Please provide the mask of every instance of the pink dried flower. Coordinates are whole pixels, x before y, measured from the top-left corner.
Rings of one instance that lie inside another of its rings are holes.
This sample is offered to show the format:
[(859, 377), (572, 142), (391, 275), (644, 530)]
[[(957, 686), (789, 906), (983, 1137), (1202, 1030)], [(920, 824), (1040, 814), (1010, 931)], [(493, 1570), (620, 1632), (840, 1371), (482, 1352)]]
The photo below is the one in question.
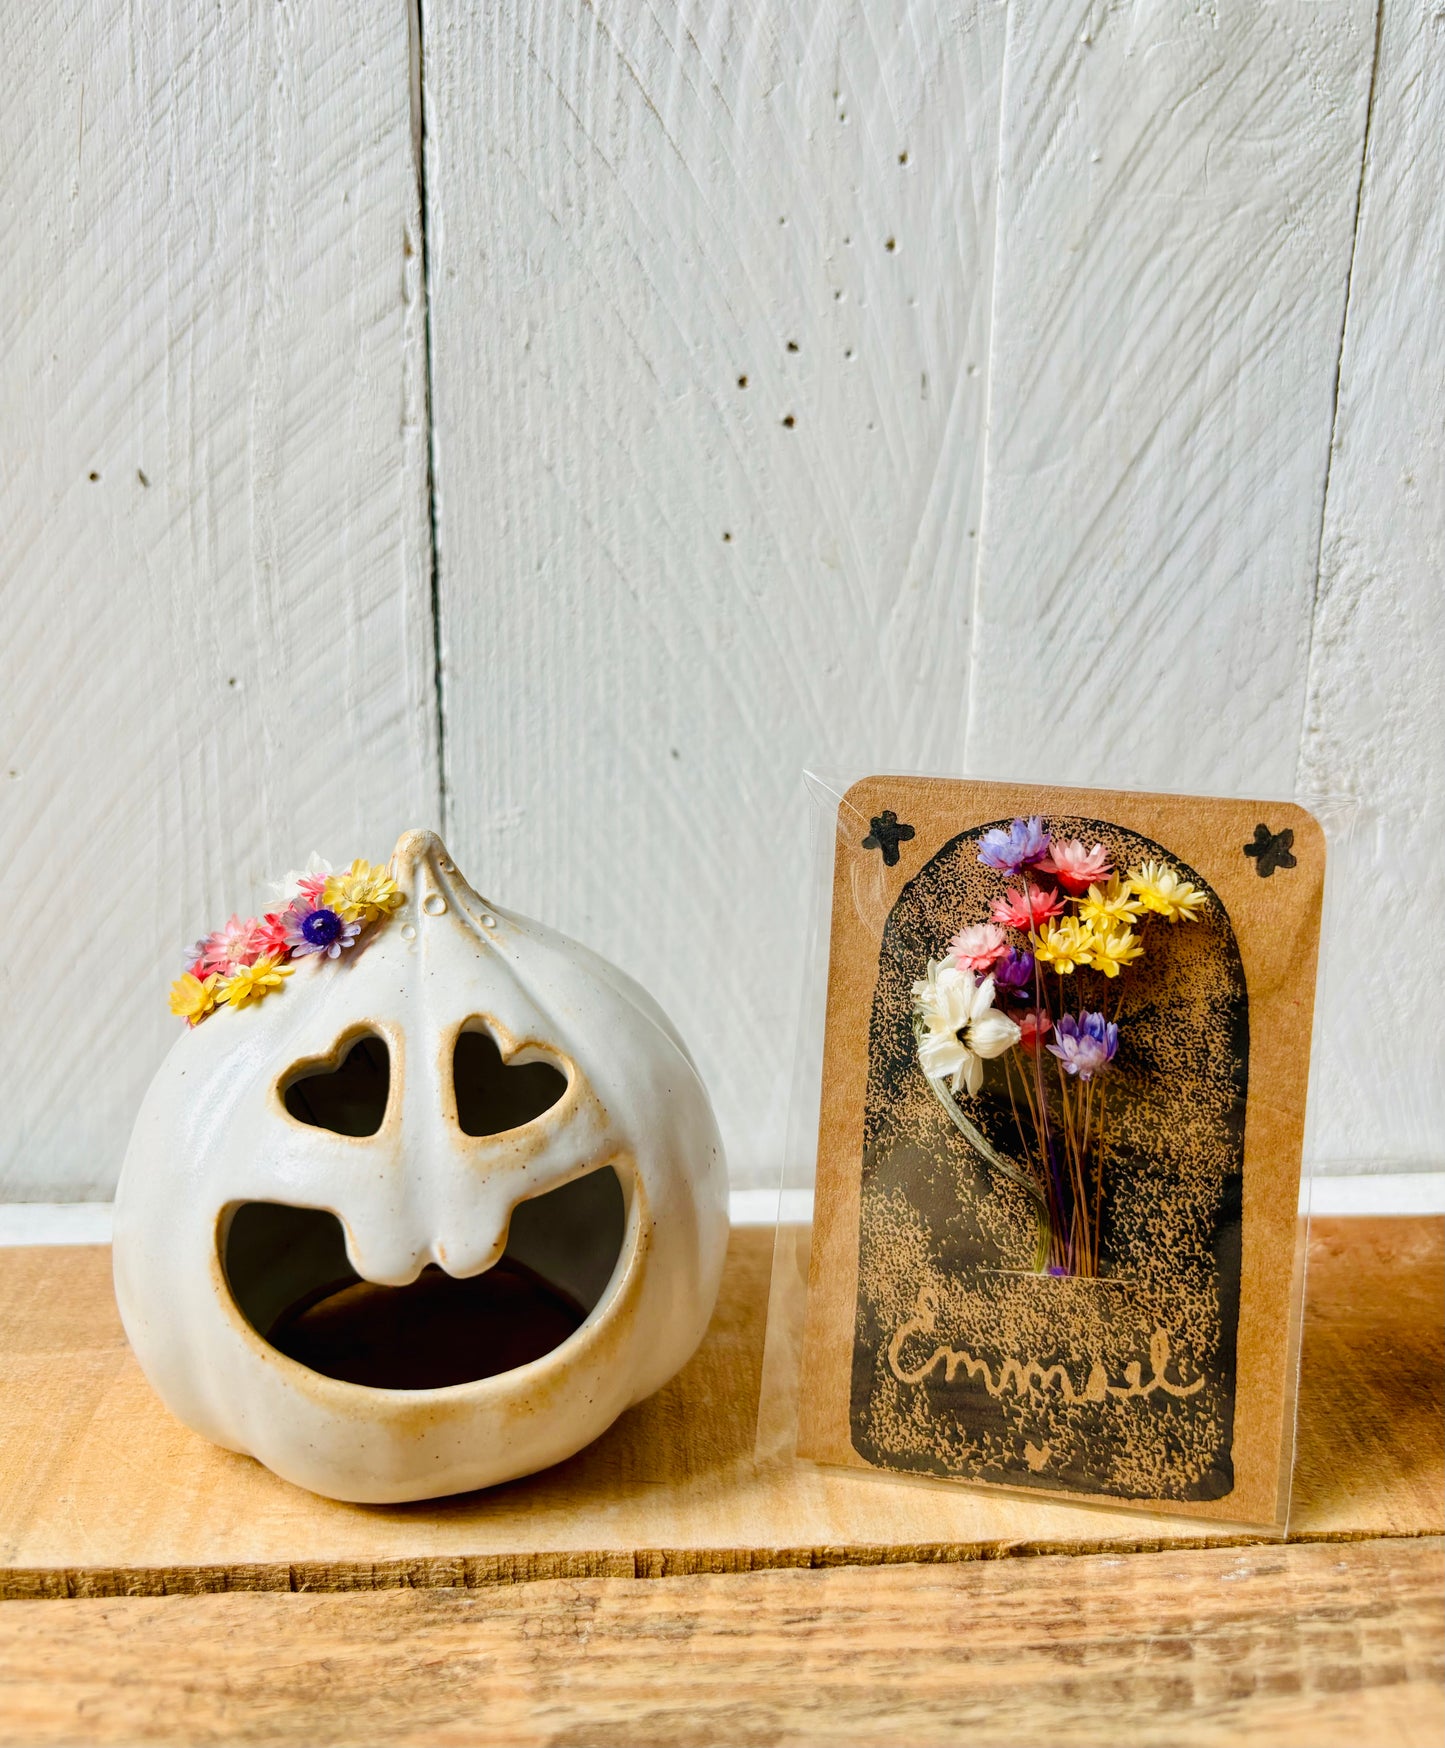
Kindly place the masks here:
[(970, 971), (982, 976), (1009, 953), (1009, 945), (1002, 929), (993, 922), (968, 925), (958, 932), (949, 943), (949, 952), (959, 971)]
[(204, 972), (228, 969), (252, 964), (261, 955), (263, 948), (261, 923), (255, 917), (243, 919), (234, 913), (224, 927), (211, 933), (196, 945), (192, 954)]
[(1067, 892), (1075, 896), (1084, 895), (1092, 884), (1103, 882), (1112, 871), (1112, 865), (1102, 844), (1098, 843), (1088, 850), (1079, 839), (1066, 842), (1056, 840), (1052, 843), (1048, 859), (1039, 864), (1041, 871), (1054, 873)]
[(261, 920), (257, 930), (261, 956), (272, 956), (284, 958), (288, 955), (291, 945), (289, 934), (291, 914), (288, 910), (277, 913), (266, 913)]
[(1031, 887), (1027, 892), (1009, 887), (1003, 896), (994, 900), (991, 909), (993, 920), (1002, 926), (1030, 933), (1045, 922), (1062, 914), (1066, 907), (1056, 892), (1049, 888)]

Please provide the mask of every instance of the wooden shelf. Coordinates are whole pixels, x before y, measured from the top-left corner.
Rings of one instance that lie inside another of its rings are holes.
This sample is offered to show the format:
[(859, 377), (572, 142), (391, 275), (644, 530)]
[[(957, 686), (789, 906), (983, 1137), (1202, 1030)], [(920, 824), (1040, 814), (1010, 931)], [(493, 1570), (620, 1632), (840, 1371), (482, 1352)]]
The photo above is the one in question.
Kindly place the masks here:
[(1443, 1559), (1439, 1541), (1403, 1540), (1009, 1560), (641, 1580), (589, 1579), (482, 1588), (290, 1595), (263, 1593), (0, 1605), (0, 1744), (175, 1743), (536, 1745), (697, 1748), (767, 1745), (1017, 1748), (1022, 1744), (1243, 1748), (1438, 1748), (1445, 1726), (1441, 1678)]
[[(126, 1348), (111, 1294), (107, 1248), (14, 1249), (0, 1255), (0, 1596), (62, 1597), (228, 1590), (333, 1590), (425, 1585), (466, 1586), (525, 1579), (636, 1576), (963, 1559), (1004, 1554), (1175, 1548), (1240, 1540), (1218, 1526), (756, 1459), (753, 1440), (772, 1235), (745, 1228), (735, 1232), (722, 1299), (707, 1341), (685, 1373), (579, 1456), (542, 1475), (482, 1494), (400, 1508), (357, 1507), (321, 1500), (279, 1480), (253, 1461), (213, 1448), (173, 1420), (154, 1397)], [(1445, 1221), (1425, 1219), (1317, 1221), (1311, 1249), (1292, 1539), (1339, 1540), (1440, 1533), (1442, 1512), (1440, 1288)]]

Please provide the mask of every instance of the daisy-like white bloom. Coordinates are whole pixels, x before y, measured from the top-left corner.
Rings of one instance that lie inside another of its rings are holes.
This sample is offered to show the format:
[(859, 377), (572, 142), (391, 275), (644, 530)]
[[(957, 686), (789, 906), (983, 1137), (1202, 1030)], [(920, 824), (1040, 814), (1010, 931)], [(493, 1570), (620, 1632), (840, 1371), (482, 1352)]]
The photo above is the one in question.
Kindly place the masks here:
[(914, 1011), (924, 1023), (918, 1046), (919, 1061), (925, 1073), (936, 1079), (949, 1079), (955, 1095), (963, 1086), (972, 1097), (982, 1084), (984, 1060), (1000, 1056), (1019, 1040), (1019, 1026), (993, 1007), (994, 981), (991, 976), (977, 982), (972, 972), (930, 960), (926, 977), (913, 985)]
[(1098, 843), (1088, 850), (1079, 839), (1066, 842), (1054, 840), (1047, 860), (1040, 863), (1041, 872), (1054, 873), (1066, 891), (1075, 896), (1083, 895), (1092, 884), (1104, 880), (1111, 871), (1111, 864), (1103, 845)]
[(1035, 956), (1040, 963), (1051, 965), (1059, 974), (1072, 974), (1076, 967), (1091, 964), (1095, 941), (1094, 930), (1075, 916), (1067, 916), (1045, 926), (1033, 942)]
[(1207, 894), (1186, 881), (1169, 864), (1150, 861), (1129, 870), (1129, 884), (1146, 910), (1164, 916), (1172, 923), (1197, 920), (1198, 911), (1207, 903)]
[(258, 959), (253, 963), (237, 967), (230, 975), (222, 979), (217, 989), (216, 1000), (233, 1008), (241, 1008), (281, 987), (283, 979), (292, 975), (292, 967), (271, 956)]
[(348, 869), (331, 875), (327, 880), (321, 896), (321, 903), (349, 922), (370, 923), (404, 902), (404, 896), (383, 864), (373, 865), (358, 857)]
[(256, 917), (244, 919), (234, 913), (224, 927), (211, 933), (196, 944), (191, 956), (199, 965), (203, 973), (214, 971), (226, 972), (254, 962), (262, 952), (261, 925)]
[(346, 920), (334, 910), (326, 906), (309, 904), (303, 900), (292, 905), (286, 916), (286, 944), (293, 957), (299, 958), (314, 955), (323, 955), (335, 960), (344, 949), (352, 947), (361, 931), (360, 923)]
[(288, 904), (299, 898), (304, 898), (314, 903), (319, 900), (327, 879), (333, 871), (331, 863), (313, 851), (308, 858), (305, 868), (289, 871), (282, 881), (273, 884), (272, 890)]
[(1009, 876), (1016, 876), (1024, 868), (1042, 864), (1050, 848), (1050, 835), (1044, 830), (1041, 816), (1032, 816), (1027, 820), (1015, 819), (1008, 829), (994, 828), (985, 833), (982, 839), (978, 858), (981, 863)]
[(1031, 887), (1026, 890), (1009, 887), (1002, 896), (993, 900), (991, 907), (992, 918), (998, 925), (1030, 933), (1047, 921), (1062, 914), (1067, 906), (1051, 888)]
[(1080, 915), (1098, 930), (1105, 930), (1120, 926), (1127, 927), (1143, 910), (1143, 903), (1134, 893), (1132, 885), (1115, 874), (1109, 878), (1107, 885), (1092, 884), (1080, 905)]
[(993, 923), (976, 923), (963, 928), (949, 941), (949, 954), (958, 969), (972, 971), (977, 974), (987, 973), (1011, 951), (1002, 928)]
[(219, 977), (217, 973), (202, 976), (198, 974), (198, 968), (192, 967), (172, 984), (169, 993), (169, 1004), (172, 1014), (184, 1018), (192, 1028), (216, 1006)]
[(1055, 1042), (1047, 1045), (1047, 1050), (1059, 1059), (1067, 1073), (1087, 1083), (1113, 1060), (1118, 1044), (1118, 1026), (1112, 1023), (1106, 1023), (1102, 1014), (1082, 1012), (1076, 1017), (1065, 1013), (1061, 1018), (1055, 1034)]
[(1129, 928), (1111, 930), (1095, 930), (1093, 948), (1089, 963), (1110, 979), (1117, 977), (1124, 966), (1142, 956), (1144, 950), (1142, 944)]

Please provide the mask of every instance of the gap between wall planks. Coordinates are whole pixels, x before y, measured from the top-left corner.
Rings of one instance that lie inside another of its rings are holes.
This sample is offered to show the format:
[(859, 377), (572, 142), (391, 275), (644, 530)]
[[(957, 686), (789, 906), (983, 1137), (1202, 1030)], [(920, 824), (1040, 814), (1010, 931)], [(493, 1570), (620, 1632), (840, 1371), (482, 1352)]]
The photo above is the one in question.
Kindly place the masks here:
[[(0, 533), (0, 847), (21, 917), (0, 964), (0, 1195), (46, 1199), (109, 1195), (141, 1089), (172, 1034), (163, 996), (177, 950), (310, 848), (368, 854), (440, 812), (438, 681), (445, 696), (454, 850), (494, 896), (585, 936), (655, 988), (703, 1059), (740, 1182), (775, 1180), (806, 920), (804, 762), (891, 764), (1225, 786), (1353, 788), (1380, 811), (1344, 878), (1359, 913), (1440, 908), (1442, 537), (1439, 240), (1440, 25), (1425, 0), (1386, 0), (1355, 0), (1212, 12), (1162, 6), (837, 4), (809, 21), (773, 0), (741, 13), (620, 3), (571, 15), (418, 0), (419, 16), (369, 0), (354, 17), (211, 15), (177, 0), (146, 14), (70, 0), (37, 22), (0, 17), (0, 45), (24, 95), (0, 119), (13, 193), (0, 222), (0, 354), (7, 361)], [(1440, 1144), (1445, 1094), (1425, 1052), (1445, 1012), (1439, 946), (1413, 941), (1427, 974), (1403, 1037), (1389, 967), (1358, 966), (1322, 1053), (1320, 1128), (1335, 1160), (1421, 1159)], [(431, 277), (436, 615), (428, 508), (424, 247)], [(429, 225), (419, 221), (424, 102)]]
[(587, 940), (640, 979), (679, 1023), (713, 1092), (737, 1182), (776, 1182), (806, 927), (804, 762), (886, 741), (910, 762), (948, 766), (959, 748), (970, 623), (956, 580), (976, 535), (995, 221), (993, 206), (1006, 11), (1000, 0), (807, 8), (610, 5), (562, 10), (423, 2), (440, 603), (452, 847), (482, 890)]
[(109, 1195), (144, 1086), (176, 1031), (165, 997), (189, 941), (268, 895), (264, 886), (318, 846), (335, 857), (386, 854), (400, 829), (436, 817), (436, 764), (425, 503), (426, 428), (420, 230), (405, 12), (391, 0), (340, 8), (64, 1), (0, 10), (0, 54), (11, 92), (0, 116), (7, 196), (0, 208), (0, 343), (5, 389), (0, 495), (0, 842), (7, 901), (0, 993), (0, 1196), (36, 1199)]
[[(1390, 1), (1383, 13), (1322, 526), (1307, 696), (1300, 750), (1300, 782), (1317, 790), (1344, 789), (1371, 804), (1366, 843), (1346, 876), (1355, 917), (1384, 921), (1445, 913), (1445, 864), (1441, 857), (1445, 798), (1445, 378), (1441, 142), (1445, 137), (1445, 12), (1430, 0)], [(1425, 1030), (1399, 1027), (1395, 981), (1383, 967), (1352, 980), (1349, 1023), (1323, 1030), (1319, 1081), (1330, 1093), (1331, 1141), (1341, 1159), (1367, 1159), (1382, 1135), (1403, 1155), (1440, 1157), (1445, 1129), (1445, 1084), (1436, 1043), (1445, 981), (1445, 934), (1429, 927), (1409, 930), (1412, 977), (1425, 992)]]
[[(1445, 943), (1427, 929), (1409, 951), (1428, 1015), (1420, 1032), (1401, 1035), (1396, 969), (1358, 952), (1359, 928), (1445, 906), (1445, 655), (1445, 391), (1438, 366), (1442, 335), (1439, 133), (1445, 114), (1445, 30), (1425, 0), (1350, 0), (1257, 7), (1096, 6), (1013, 0), (1006, 71), (989, 431), (965, 760), (975, 768), (1221, 793), (1355, 798), (1366, 813), (1331, 853), (1343, 906), (1326, 946), (1310, 1151), (1321, 1160), (1438, 1159), (1445, 1131), (1445, 1082), (1436, 1070), (1434, 1029), (1445, 1017)], [(1008, 697), (1044, 703), (1039, 731), (1024, 735)]]
[[(1438, 785), (1375, 781), (1384, 770), (1418, 771), (1445, 730), (1426, 657), (1403, 654), (1382, 677), (1392, 709), (1344, 708), (1371, 613), (1445, 635), (1433, 574), (1443, 494), (1409, 486), (1410, 451), (1435, 479), (1439, 439), (1399, 427), (1388, 398), (1363, 393), (1372, 307), (1390, 294), (1373, 262), (1412, 223), (1416, 284), (1399, 309), (1439, 322), (1438, 241), (1423, 228), (1440, 190), (1428, 125), (1442, 84), (1437, 29), (1420, 0), (1388, 0), (1384, 68), (1365, 162), (1377, 44), (1376, 0), (1290, 0), (1268, 8), (1021, 1), (730, 8), (615, 3), (566, 14), (423, 0), (440, 624), (453, 847), (484, 890), (588, 939), (654, 990), (698, 1053), (740, 1182), (773, 1182), (779, 1161), (808, 902), (801, 767), (948, 770), (1265, 794), (1356, 785), (1393, 820), (1423, 798), (1408, 878), (1444, 898)], [(1348, 993), (1326, 1008), (1317, 1151), (1359, 1163), (1429, 1159), (1445, 1129), (1445, 1094), (1425, 1054), (1445, 1009), (1445, 977), (1422, 982), (1420, 1025), (1360, 1039), (1357, 1015), (1397, 1001), (1397, 974), (1341, 942)], [(1368, 483), (1342, 465), (1325, 506), (1338, 379), (1344, 433), (1379, 462)], [(1431, 351), (1419, 336), (1404, 347), (1422, 425), (1442, 407)], [(1390, 838), (1339, 857), (1347, 895), (1376, 893)], [(1413, 543), (1385, 550), (1396, 496), (1418, 491)], [(1334, 560), (1355, 527), (1372, 538), (1369, 574)], [(1355, 343), (1341, 376), (1341, 340), (1357, 243), (1362, 272), (1348, 303)], [(1328, 575), (1310, 657), (1323, 516)], [(1355, 1097), (1363, 1079), (1406, 1093)]]

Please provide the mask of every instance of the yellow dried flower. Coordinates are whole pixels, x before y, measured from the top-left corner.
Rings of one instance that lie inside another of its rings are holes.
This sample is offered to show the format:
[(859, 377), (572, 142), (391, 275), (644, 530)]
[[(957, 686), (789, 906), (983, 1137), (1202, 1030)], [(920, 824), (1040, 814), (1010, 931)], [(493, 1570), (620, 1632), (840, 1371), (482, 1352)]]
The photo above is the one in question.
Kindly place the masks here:
[(217, 1001), (218, 974), (212, 973), (203, 980), (188, 970), (170, 986), (169, 1005), (172, 1014), (185, 1019), (192, 1027), (211, 1012)]
[(1071, 915), (1045, 925), (1034, 939), (1033, 948), (1036, 958), (1042, 963), (1052, 965), (1059, 974), (1071, 974), (1077, 966), (1091, 964), (1095, 937), (1090, 925)]
[(294, 967), (273, 955), (260, 958), (252, 964), (238, 967), (220, 983), (215, 1000), (238, 1009), (263, 998), (272, 991), (281, 987), (283, 979), (292, 975)]
[(1129, 885), (1148, 911), (1165, 916), (1172, 923), (1196, 920), (1198, 912), (1207, 902), (1207, 894), (1182, 879), (1174, 868), (1165, 863), (1148, 862), (1129, 870)]
[(345, 921), (366, 924), (391, 911), (404, 901), (404, 895), (391, 877), (385, 864), (373, 865), (358, 857), (348, 869), (327, 878), (321, 903), (337, 912)]
[(1126, 927), (1120, 930), (1096, 932), (1090, 962), (1093, 967), (1112, 980), (1125, 965), (1142, 956), (1144, 948), (1132, 931)]
[(1087, 897), (1080, 902), (1080, 915), (1099, 931), (1106, 932), (1121, 925), (1127, 928), (1132, 920), (1138, 917), (1144, 908), (1141, 900), (1135, 896), (1131, 888), (1116, 874), (1110, 878), (1105, 886), (1091, 885)]

